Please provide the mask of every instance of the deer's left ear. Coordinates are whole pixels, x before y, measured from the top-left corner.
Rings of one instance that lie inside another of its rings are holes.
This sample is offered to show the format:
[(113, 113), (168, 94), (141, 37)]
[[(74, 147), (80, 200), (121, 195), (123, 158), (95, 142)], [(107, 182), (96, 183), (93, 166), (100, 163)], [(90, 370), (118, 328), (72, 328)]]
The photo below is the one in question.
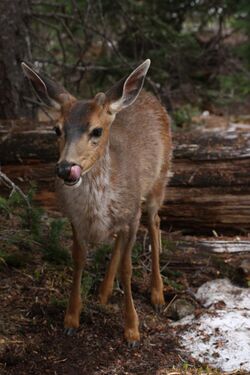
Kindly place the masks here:
[(124, 78), (113, 86), (110, 90), (106, 92), (106, 94), (109, 104), (109, 109), (112, 113), (116, 113), (132, 104), (135, 101), (141, 90), (144, 82), (145, 77), (149, 68), (151, 61), (147, 59), (139, 66), (127, 77)]
[(25, 76), (28, 78), (37, 94), (42, 101), (49, 106), (59, 109), (64, 105), (68, 103), (76, 100), (64, 87), (50, 78), (42, 75), (35, 70), (32, 65), (28, 63), (22, 62), (21, 66)]

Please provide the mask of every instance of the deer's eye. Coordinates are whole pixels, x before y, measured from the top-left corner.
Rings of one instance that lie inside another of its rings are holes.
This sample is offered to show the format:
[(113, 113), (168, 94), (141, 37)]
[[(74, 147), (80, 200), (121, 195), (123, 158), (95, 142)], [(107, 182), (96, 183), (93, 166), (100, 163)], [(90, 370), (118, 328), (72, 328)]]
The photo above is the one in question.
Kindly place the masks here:
[(62, 132), (60, 128), (57, 126), (55, 126), (54, 129), (55, 132), (58, 137), (61, 136)]
[(103, 129), (101, 128), (95, 128), (91, 131), (90, 136), (90, 137), (94, 137), (97, 138), (101, 136), (103, 131)]

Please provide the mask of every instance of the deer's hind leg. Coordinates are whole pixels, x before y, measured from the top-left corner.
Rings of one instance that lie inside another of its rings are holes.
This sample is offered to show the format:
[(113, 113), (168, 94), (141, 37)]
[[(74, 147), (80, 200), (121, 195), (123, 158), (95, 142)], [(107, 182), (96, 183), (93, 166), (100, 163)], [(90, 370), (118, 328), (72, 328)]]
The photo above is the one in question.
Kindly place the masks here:
[(163, 283), (162, 278), (160, 272), (160, 265), (159, 258), (161, 247), (160, 216), (159, 218), (158, 211), (161, 204), (164, 186), (158, 186), (158, 194), (153, 194), (149, 197), (147, 202), (148, 220), (148, 226), (149, 234), (151, 245), (151, 260), (152, 264), (151, 279), (151, 301), (156, 310), (161, 310), (165, 302), (164, 299), (163, 287)]
[(65, 334), (71, 335), (79, 326), (80, 314), (82, 305), (81, 298), (81, 281), (83, 269), (85, 262), (85, 249), (80, 245), (75, 231), (72, 225), (73, 233), (73, 244), (72, 248), (73, 268), (73, 279), (69, 301), (67, 309), (64, 320)]
[(120, 233), (119, 233), (115, 241), (114, 248), (112, 252), (111, 259), (107, 270), (104, 278), (100, 286), (99, 293), (99, 300), (101, 304), (107, 304), (108, 300), (112, 293), (113, 289), (114, 281), (116, 276), (120, 261), (121, 255), (122, 237)]

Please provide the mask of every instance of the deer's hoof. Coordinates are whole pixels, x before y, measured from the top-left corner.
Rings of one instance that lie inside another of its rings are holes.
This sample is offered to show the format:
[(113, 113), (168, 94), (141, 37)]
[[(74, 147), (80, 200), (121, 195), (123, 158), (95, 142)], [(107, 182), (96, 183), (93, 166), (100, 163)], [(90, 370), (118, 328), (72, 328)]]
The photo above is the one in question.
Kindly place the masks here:
[(133, 349), (139, 346), (140, 340), (140, 334), (137, 327), (133, 327), (135, 328), (126, 328), (124, 334), (125, 332), (125, 338), (127, 342), (128, 348)]
[(77, 329), (75, 328), (65, 328), (64, 330), (64, 334), (67, 336), (73, 336), (75, 333), (76, 335)]
[(140, 342), (138, 341), (128, 341), (127, 344), (128, 348), (131, 349), (135, 349), (139, 347), (140, 346)]
[(164, 312), (164, 304), (156, 304), (153, 306), (156, 313), (161, 314)]
[(109, 296), (107, 295), (99, 294), (98, 299), (100, 304), (103, 305), (107, 305), (108, 303)]

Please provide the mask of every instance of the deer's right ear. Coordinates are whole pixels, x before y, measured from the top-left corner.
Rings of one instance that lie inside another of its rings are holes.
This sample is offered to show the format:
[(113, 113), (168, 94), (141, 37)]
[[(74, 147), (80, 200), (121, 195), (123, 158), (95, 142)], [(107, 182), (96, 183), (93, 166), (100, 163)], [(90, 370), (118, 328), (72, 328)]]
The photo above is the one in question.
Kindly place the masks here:
[(148, 70), (151, 62), (148, 58), (139, 66), (127, 77), (124, 78), (117, 83), (109, 90), (106, 93), (109, 103), (109, 111), (112, 113), (116, 113), (129, 106), (135, 101), (139, 94), (143, 86), (144, 80)]
[(62, 105), (72, 102), (76, 100), (72, 95), (67, 92), (65, 88), (51, 79), (47, 77), (43, 76), (39, 73), (35, 71), (31, 64), (26, 63), (22, 61), (21, 66), (25, 76), (29, 79), (35, 91), (39, 97), (46, 105), (54, 107), (60, 109)]

